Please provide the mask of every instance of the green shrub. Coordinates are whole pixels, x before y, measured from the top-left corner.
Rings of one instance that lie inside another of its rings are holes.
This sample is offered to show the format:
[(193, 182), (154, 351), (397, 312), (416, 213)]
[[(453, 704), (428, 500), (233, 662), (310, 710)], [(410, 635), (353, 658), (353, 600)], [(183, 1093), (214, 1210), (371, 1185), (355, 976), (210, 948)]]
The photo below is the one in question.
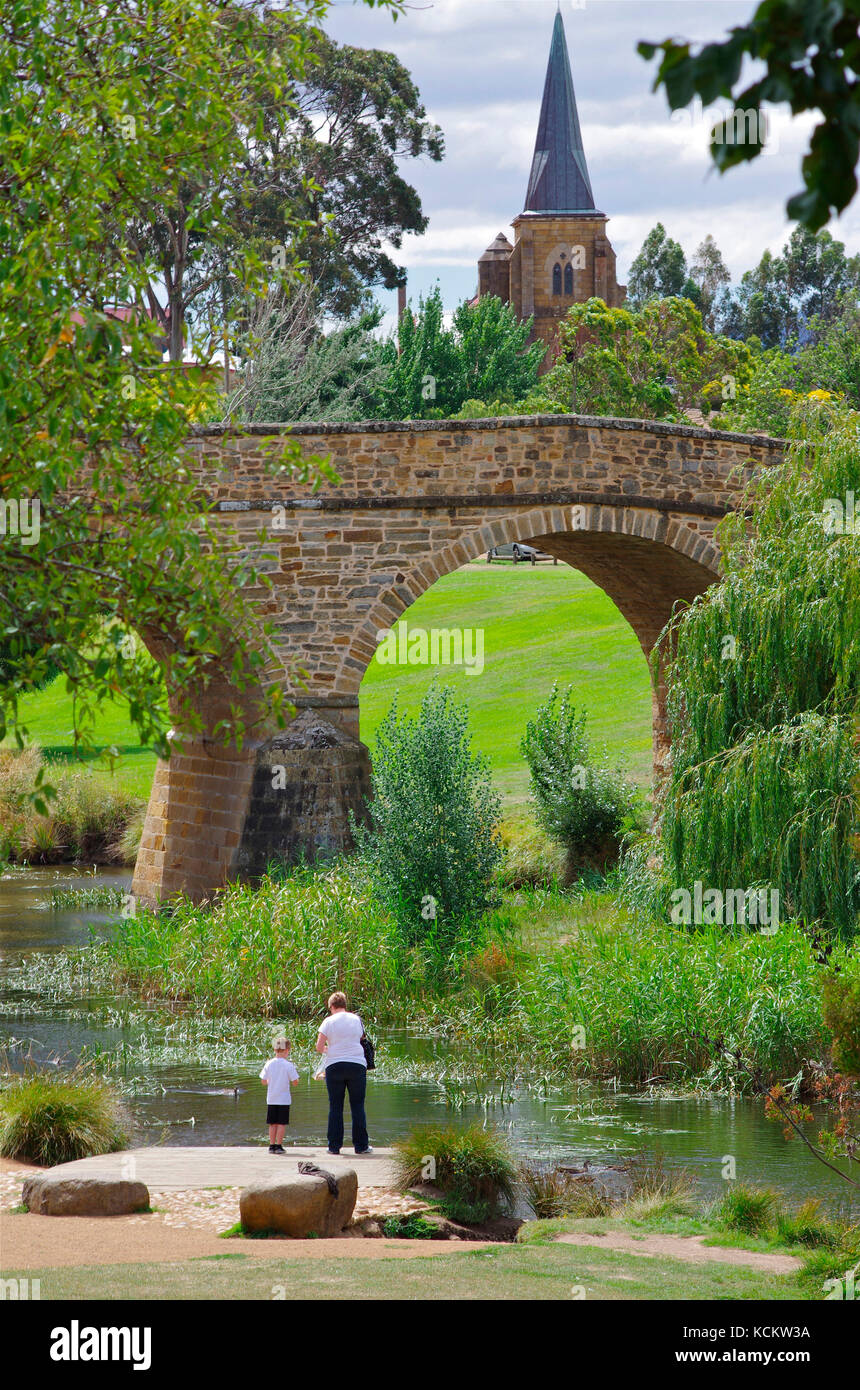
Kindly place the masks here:
[(754, 1236), (764, 1234), (775, 1225), (779, 1216), (778, 1196), (774, 1191), (738, 1182), (734, 1182), (728, 1186), (715, 1210), (714, 1217), (716, 1228)]
[(421, 1239), (432, 1239), (439, 1234), (438, 1228), (417, 1213), (406, 1215), (397, 1215), (386, 1218), (382, 1223), (382, 1227), (384, 1236), (390, 1238)]
[(443, 1208), (452, 1219), (468, 1224), (478, 1224), (513, 1204), (517, 1187), (517, 1167), (504, 1138), (492, 1129), (474, 1123), (464, 1127), (431, 1125), (420, 1127), (395, 1145), (394, 1163), (398, 1188), (405, 1191), (427, 1181), (443, 1192)]
[(29, 1073), (7, 1080), (0, 1092), (0, 1153), (5, 1157), (24, 1160), (49, 1166), (124, 1148), (128, 1141), (128, 1120), (114, 1093), (102, 1082), (80, 1069), (65, 1073), (58, 1068), (49, 1072)]
[(860, 1077), (860, 950), (856, 950), (850, 954), (838, 973), (827, 973), (822, 990), (822, 1011), (825, 1024), (833, 1036), (833, 1059), (838, 1070), (849, 1075)]
[(539, 708), (534, 719), (528, 723), (521, 748), (530, 770), (532, 794), (540, 824), (563, 845), (567, 856), (567, 874), (569, 881), (582, 864), (603, 866), (617, 858), (622, 835), (635, 824), (635, 791), (610, 767), (593, 762), (586, 731), (586, 711), (578, 711), (571, 701), (571, 687), (560, 693), (556, 682), (546, 703)]
[(746, 387), (739, 392), (734, 400), (726, 402), (714, 393), (710, 403), (713, 409), (720, 412), (714, 427), (743, 432), (764, 431), (775, 438), (785, 438), (789, 431), (794, 397), (793, 391), (796, 363), (792, 356), (778, 348), (770, 348), (753, 355), (753, 376)]
[(450, 689), (433, 684), (423, 699), (417, 718), (399, 717), (396, 701), (379, 729), (373, 765), (373, 798), (369, 807), (372, 829), (356, 826), (356, 838), (383, 900), (391, 911), (406, 942), (428, 944), (437, 953), (446, 957), (452, 949), (473, 944), (481, 916), (498, 900), (494, 880), (502, 855), (498, 834), (500, 798), (493, 788), (488, 761), (472, 753), (467, 707), (456, 702)]

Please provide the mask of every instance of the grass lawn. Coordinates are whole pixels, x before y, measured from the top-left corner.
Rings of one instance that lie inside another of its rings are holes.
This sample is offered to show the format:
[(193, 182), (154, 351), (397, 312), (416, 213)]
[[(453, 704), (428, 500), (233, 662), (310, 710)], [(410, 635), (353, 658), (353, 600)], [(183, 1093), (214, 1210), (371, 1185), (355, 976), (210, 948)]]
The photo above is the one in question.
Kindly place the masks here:
[[(484, 672), (468, 675), (465, 668), (441, 668), (446, 683), (469, 702), (475, 747), (489, 756), (497, 784), (511, 806), (526, 801), (528, 774), (518, 747), (527, 721), (556, 682), (573, 685), (576, 702), (587, 707), (592, 738), (605, 746), (627, 776), (644, 785), (649, 781), (651, 762), (651, 692), (646, 660), (630, 627), (603, 591), (568, 566), (475, 563), (442, 578), (404, 614), (408, 627), (439, 628), (467, 627), (484, 629)], [(415, 710), (432, 676), (432, 668), (382, 666), (374, 657), (361, 687), (361, 735), (372, 750), (375, 731), (397, 692), (402, 709)]]
[[(266, 1253), (237, 1251), (164, 1262), (66, 1266), (4, 1270), (4, 1277), (41, 1279), (41, 1299), (174, 1300), (205, 1299), (268, 1300), (277, 1297), (329, 1300), (563, 1300), (567, 1301), (716, 1300), (819, 1301), (824, 1295), (823, 1280), (801, 1264), (786, 1272), (718, 1261), (691, 1262), (645, 1244), (649, 1236), (706, 1236), (705, 1243), (746, 1251), (788, 1254), (797, 1260), (810, 1253), (801, 1247), (719, 1230), (687, 1200), (668, 1197), (663, 1201), (653, 1197), (639, 1214), (533, 1221), (525, 1224), (516, 1244), (433, 1255), (424, 1242), (420, 1257), (405, 1255), (412, 1242), (392, 1242), (374, 1249), (371, 1257), (324, 1257), (324, 1241), (318, 1256), (290, 1255), (290, 1241), (266, 1241)], [(617, 1234), (644, 1243), (642, 1252), (596, 1245), (559, 1243), (558, 1237), (566, 1234), (606, 1236)], [(836, 1263), (850, 1265), (854, 1257), (843, 1252)]]
[[(800, 1300), (807, 1296), (794, 1277), (723, 1264), (695, 1265), (671, 1258), (634, 1255), (595, 1247), (529, 1244), (452, 1254), (439, 1257), (399, 1258), (395, 1252), (378, 1258), (335, 1259), (319, 1258), (260, 1257), (237, 1253), (178, 1262), (28, 1269), (20, 1273), (40, 1280), (41, 1300), (91, 1299), (167, 1301), (189, 1299), (271, 1300), (274, 1286), (285, 1286), (287, 1299), (448, 1301), (515, 1300), (567, 1301), (666, 1300)], [(18, 1277), (18, 1272), (4, 1269), (4, 1278)]]
[[(607, 596), (578, 572), (562, 564), (541, 566), (474, 563), (441, 579), (404, 615), (410, 628), (479, 628), (484, 630), (484, 671), (470, 676), (464, 668), (438, 667), (446, 683), (470, 704), (475, 747), (489, 756), (497, 783), (510, 810), (525, 802), (528, 776), (518, 748), (524, 726), (555, 681), (573, 685), (577, 701), (589, 709), (592, 738), (605, 745), (626, 775), (644, 785), (649, 779), (651, 752), (651, 701), (647, 664), (634, 634)], [(361, 688), (361, 734), (372, 750), (376, 730), (397, 693), (402, 709), (414, 711), (434, 674), (434, 668), (385, 666), (373, 659)], [(155, 766), (154, 753), (140, 746), (122, 701), (104, 706), (98, 726), (99, 744), (116, 746), (121, 753), (112, 770), (90, 758), (94, 777), (116, 778), (127, 791), (146, 799)], [(22, 714), (32, 737), (50, 756), (66, 761), (73, 759), (71, 702), (60, 680), (22, 703)]]
[[(72, 699), (65, 691), (63, 678), (59, 677), (48, 687), (21, 702), (20, 715), (29, 732), (29, 740), (40, 745), (47, 757), (68, 766), (85, 766), (96, 779), (114, 780), (126, 791), (144, 800), (148, 799), (157, 758), (151, 750), (139, 744), (137, 732), (130, 723), (126, 702), (115, 699), (105, 704), (99, 713), (97, 726), (99, 747), (115, 746), (121, 755), (111, 765), (94, 751), (81, 754), (75, 752), (72, 734)], [(5, 746), (13, 746), (13, 741), (8, 739)]]

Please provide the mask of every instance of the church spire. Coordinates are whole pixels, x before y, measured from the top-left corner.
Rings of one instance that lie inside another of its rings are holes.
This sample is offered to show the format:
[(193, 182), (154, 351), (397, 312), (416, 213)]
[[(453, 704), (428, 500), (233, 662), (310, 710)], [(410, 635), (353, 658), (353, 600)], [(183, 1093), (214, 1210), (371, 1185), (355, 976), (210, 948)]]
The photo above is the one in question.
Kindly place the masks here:
[(525, 207), (526, 212), (583, 212), (596, 210), (584, 153), (562, 17), (559, 10), (555, 17), (537, 136)]

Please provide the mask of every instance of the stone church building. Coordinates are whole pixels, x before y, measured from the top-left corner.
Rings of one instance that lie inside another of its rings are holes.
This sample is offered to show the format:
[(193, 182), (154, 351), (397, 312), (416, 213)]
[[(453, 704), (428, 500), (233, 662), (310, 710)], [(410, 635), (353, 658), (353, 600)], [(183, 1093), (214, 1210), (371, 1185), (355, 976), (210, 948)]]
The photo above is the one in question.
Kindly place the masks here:
[(478, 261), (478, 297), (492, 294), (513, 305), (521, 319), (534, 318), (532, 337), (553, 345), (562, 319), (572, 304), (597, 296), (614, 308), (623, 302), (627, 289), (616, 282), (616, 256), (606, 234), (607, 216), (596, 208), (584, 152), (561, 12), (556, 13), (536, 141), (524, 210), (513, 220), (514, 244), (501, 232)]

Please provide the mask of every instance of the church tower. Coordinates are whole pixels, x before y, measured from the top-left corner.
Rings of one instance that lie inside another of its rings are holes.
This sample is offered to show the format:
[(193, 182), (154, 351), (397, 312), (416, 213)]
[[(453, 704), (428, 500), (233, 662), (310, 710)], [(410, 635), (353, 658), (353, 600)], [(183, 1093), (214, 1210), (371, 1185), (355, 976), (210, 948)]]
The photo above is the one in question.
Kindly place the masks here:
[(532, 337), (554, 345), (560, 323), (572, 304), (597, 296), (614, 308), (623, 302), (627, 288), (616, 283), (616, 256), (606, 235), (607, 216), (596, 208), (584, 152), (563, 23), (560, 11), (555, 18), (536, 141), (524, 210), (513, 220), (514, 244), (501, 233), (479, 260), (478, 297), (491, 293), (513, 304), (520, 318), (534, 317)]

